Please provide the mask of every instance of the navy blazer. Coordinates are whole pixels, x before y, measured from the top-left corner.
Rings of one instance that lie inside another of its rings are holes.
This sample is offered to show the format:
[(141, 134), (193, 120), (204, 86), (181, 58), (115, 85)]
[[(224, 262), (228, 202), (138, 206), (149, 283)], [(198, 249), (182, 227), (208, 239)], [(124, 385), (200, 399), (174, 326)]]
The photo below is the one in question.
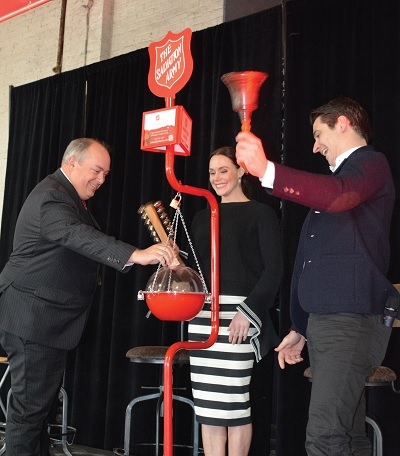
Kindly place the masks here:
[(376, 151), (370, 146), (363, 146), (353, 152), (332, 175), (319, 175), (296, 170), (277, 164), (273, 191), (274, 195), (302, 204), (311, 208), (302, 228), (293, 272), (291, 290), (291, 316), (294, 329), (305, 336), (309, 313), (332, 313), (343, 312), (382, 315), (385, 303), (389, 295), (399, 295), (386, 276), (389, 266), (390, 252), (389, 233), (395, 195), (393, 181), (388, 163), (384, 155)]
[[(96, 223), (88, 211), (84, 208), (77, 192), (60, 169), (39, 183), (28, 196), (20, 212), (15, 229), (13, 251), (8, 262), (0, 275), (0, 328), (30, 341), (61, 349), (70, 349), (77, 345), (85, 325), (90, 306), (98, 281), (98, 265), (102, 263), (122, 271), (135, 247), (117, 240), (100, 232)], [(131, 268), (127, 267), (124, 272)]]

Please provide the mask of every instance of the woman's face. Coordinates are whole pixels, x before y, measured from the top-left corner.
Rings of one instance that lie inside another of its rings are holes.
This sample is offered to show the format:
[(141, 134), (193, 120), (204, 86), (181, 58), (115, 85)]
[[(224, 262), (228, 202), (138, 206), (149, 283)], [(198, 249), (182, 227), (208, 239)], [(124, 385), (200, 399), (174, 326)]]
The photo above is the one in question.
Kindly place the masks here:
[(243, 192), (241, 186), (240, 179), (244, 172), (241, 167), (238, 168), (229, 158), (223, 155), (215, 155), (210, 159), (209, 166), (209, 179), (212, 186), (217, 195), (221, 197), (221, 202), (231, 202), (243, 200)]

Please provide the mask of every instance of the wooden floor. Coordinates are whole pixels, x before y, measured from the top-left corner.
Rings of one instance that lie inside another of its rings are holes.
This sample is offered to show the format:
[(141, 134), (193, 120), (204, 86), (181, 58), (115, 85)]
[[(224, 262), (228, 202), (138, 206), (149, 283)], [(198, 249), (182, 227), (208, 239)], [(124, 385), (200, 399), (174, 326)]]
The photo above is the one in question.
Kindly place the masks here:
[[(72, 456), (112, 456), (115, 454), (111, 451), (102, 450), (76, 445), (72, 445), (67, 447)], [(62, 447), (59, 447), (51, 449), (50, 454), (53, 456), (65, 456)], [(275, 456), (275, 452), (276, 451), (272, 450), (269, 456)], [(203, 455), (203, 453), (200, 454)]]
[[(100, 449), (96, 449), (88, 447), (72, 444), (74, 445), (68, 445), (67, 449), (72, 456), (115, 456), (113, 451), (109, 451)], [(66, 453), (64, 453), (62, 445), (55, 445), (50, 450), (50, 456), (66, 456)], [(275, 456), (275, 452), (276, 451), (272, 450), (269, 456)], [(7, 451), (3, 454), (7, 455)], [(203, 452), (200, 453), (203, 455)]]
[[(113, 456), (113, 452), (111, 451), (96, 449), (91, 448), (77, 445), (68, 445), (67, 448), (71, 455), (76, 456)], [(62, 446), (57, 446), (52, 447), (49, 453), (53, 456), (65, 456)]]
[[(76, 445), (72, 445), (67, 447), (72, 456), (112, 456), (115, 454), (111, 451), (102, 450)], [(58, 447), (51, 449), (50, 454), (53, 456), (65, 456), (62, 447)], [(275, 456), (275, 451), (272, 451), (269, 456)]]
[[(67, 445), (67, 451), (73, 456), (112, 456), (114, 455), (113, 451), (102, 450), (76, 445)], [(69, 453), (65, 453), (62, 446), (57, 446), (50, 448), (50, 456), (65, 456)], [(7, 451), (5, 451), (4, 455), (7, 455)]]
[[(114, 452), (100, 449), (96, 449), (78, 445), (67, 445), (67, 449), (72, 456), (114, 456)], [(50, 449), (50, 456), (66, 456), (66, 453), (64, 453), (62, 445), (56, 445)], [(275, 456), (275, 452), (276, 451), (272, 450), (269, 456)], [(7, 451), (3, 454), (7, 455)], [(201, 452), (202, 456), (204, 454)]]

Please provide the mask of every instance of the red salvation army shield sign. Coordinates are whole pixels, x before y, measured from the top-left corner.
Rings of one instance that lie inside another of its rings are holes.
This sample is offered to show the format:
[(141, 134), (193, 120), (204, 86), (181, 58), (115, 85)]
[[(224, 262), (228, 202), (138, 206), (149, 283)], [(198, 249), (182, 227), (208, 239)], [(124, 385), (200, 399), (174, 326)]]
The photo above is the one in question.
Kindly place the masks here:
[(187, 28), (177, 35), (169, 31), (165, 37), (160, 42), (154, 42), (149, 45), (150, 67), (148, 77), (148, 84), (152, 93), (160, 97), (174, 97), (177, 92), (183, 88), (191, 76), (193, 68), (193, 61), (190, 48), (190, 44), (192, 33), (191, 29)]

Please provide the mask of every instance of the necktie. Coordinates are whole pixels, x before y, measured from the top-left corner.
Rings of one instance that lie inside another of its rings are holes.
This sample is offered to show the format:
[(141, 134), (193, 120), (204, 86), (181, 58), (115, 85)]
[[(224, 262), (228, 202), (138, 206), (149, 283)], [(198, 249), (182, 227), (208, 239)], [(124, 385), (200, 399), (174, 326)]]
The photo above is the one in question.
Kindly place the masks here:
[(87, 206), (87, 204), (85, 200), (82, 200), (82, 203), (86, 211), (88, 209)]

